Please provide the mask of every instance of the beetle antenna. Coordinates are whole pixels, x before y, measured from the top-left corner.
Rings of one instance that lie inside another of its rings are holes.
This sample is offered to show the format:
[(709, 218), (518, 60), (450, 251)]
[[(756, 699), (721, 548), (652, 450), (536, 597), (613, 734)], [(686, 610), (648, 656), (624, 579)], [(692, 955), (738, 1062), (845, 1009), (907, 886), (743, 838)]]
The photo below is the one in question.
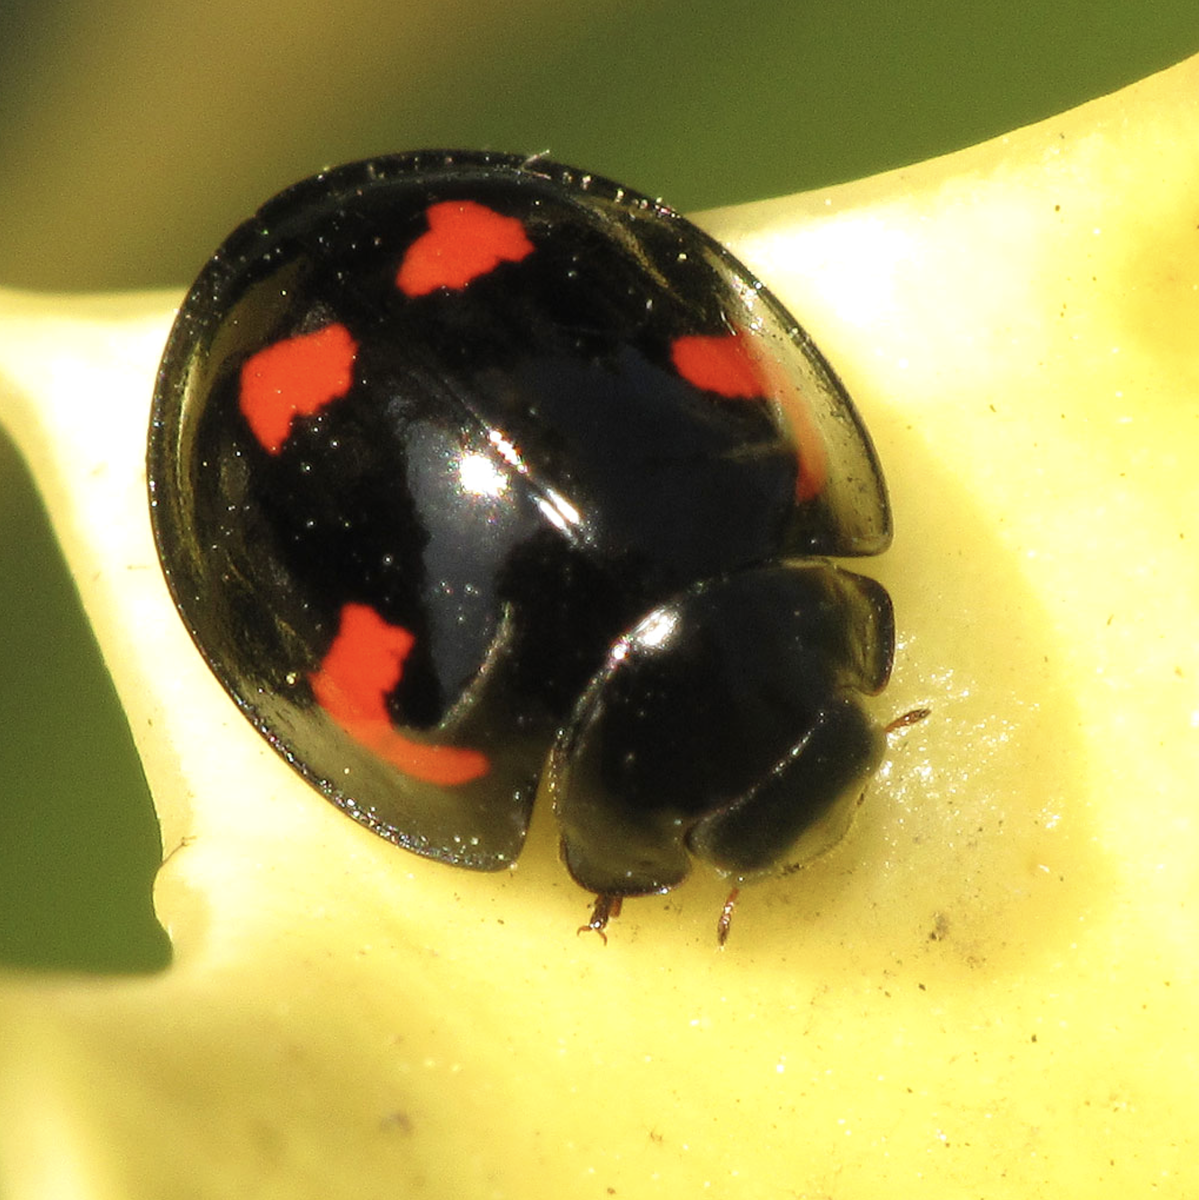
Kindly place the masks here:
[(888, 734), (915, 724), (927, 718), (931, 713), (931, 709), (926, 707), (911, 710), (895, 718), (883, 727), (883, 733)]

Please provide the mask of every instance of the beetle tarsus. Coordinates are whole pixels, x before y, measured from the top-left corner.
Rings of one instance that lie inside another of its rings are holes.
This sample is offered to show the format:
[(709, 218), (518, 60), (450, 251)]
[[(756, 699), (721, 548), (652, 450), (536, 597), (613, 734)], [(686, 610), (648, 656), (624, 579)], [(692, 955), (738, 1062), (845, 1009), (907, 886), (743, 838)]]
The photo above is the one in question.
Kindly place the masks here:
[(733, 915), (740, 891), (740, 887), (734, 887), (730, 892), (723, 906), (717, 924), (717, 940), (720, 947), (724, 946), (729, 934)]
[(587, 931), (597, 932), (606, 946), (608, 940), (605, 930), (609, 920), (619, 916), (621, 911), (623, 896), (600, 893), (596, 898), (589, 921), (578, 928), (577, 934)]

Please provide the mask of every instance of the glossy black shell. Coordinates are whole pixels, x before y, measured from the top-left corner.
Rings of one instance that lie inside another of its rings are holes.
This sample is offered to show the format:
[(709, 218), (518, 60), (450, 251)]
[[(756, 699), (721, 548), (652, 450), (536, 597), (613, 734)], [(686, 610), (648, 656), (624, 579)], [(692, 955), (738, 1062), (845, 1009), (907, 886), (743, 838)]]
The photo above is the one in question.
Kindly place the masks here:
[[(546, 161), (475, 152), (419, 152), (346, 165), (300, 183), (273, 199), (223, 243), (190, 290), (169, 339), (155, 395), (147, 461), (154, 532), (173, 597), (198, 646), (244, 714), (294, 767), (354, 818), (407, 849), (465, 867), (497, 870), (518, 855), (550, 748), (566, 777), (572, 748), (585, 740), (580, 704), (600, 686), (622, 638), (663, 605), (689, 606), (722, 580), (812, 557), (876, 554), (890, 542), (890, 519), (881, 473), (868, 435), (836, 377), (791, 316), (726, 250), (670, 209), (607, 180)], [(385, 694), (387, 719), (408, 744), (464, 748), (488, 763), (483, 775), (455, 782), (396, 767), (315, 700), (315, 682), (351, 607), (410, 637), (397, 684)], [(238, 407), (241, 372), (256, 353), (336, 324), (356, 346), (349, 390), (316, 413), (295, 418), (280, 449), (265, 449)], [(406, 295), (397, 285), (397, 268), (429, 228), (431, 205), (470, 202), (519, 222), (533, 250), (480, 273), (466, 284)], [(814, 688), (877, 691), (889, 671), (892, 639), (886, 593), (868, 581), (850, 586), (852, 614), (829, 643), (836, 664), (808, 679), (805, 713)], [(724, 395), (676, 360), (680, 339), (729, 339), (748, 348), (761, 395)], [(689, 847), (737, 874), (711, 847), (722, 840), (646, 797), (647, 810), (681, 828)], [(625, 867), (625, 885), (571, 868), (593, 891), (658, 891), (674, 879)], [(666, 728), (655, 748), (658, 773), (697, 754), (684, 729)], [(820, 567), (820, 595), (843, 592), (844, 573)], [(603, 841), (603, 801), (580, 836)], [(846, 684), (841, 662), (855, 653), (869, 663)], [(731, 597), (709, 621), (734, 621), (743, 601)], [(874, 744), (855, 759), (858, 775), (878, 759)], [(627, 736), (653, 739), (640, 724)]]

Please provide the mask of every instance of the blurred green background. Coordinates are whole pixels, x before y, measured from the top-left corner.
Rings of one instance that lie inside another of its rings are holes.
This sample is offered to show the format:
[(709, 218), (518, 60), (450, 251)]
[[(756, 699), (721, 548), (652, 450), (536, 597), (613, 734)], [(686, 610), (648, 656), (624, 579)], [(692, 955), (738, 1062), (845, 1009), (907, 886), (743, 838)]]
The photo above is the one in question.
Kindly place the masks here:
[[(49, 290), (100, 290), (186, 284), (226, 233), (272, 192), (325, 165), (387, 151), (429, 146), (476, 146), (552, 154), (692, 210), (817, 187), (945, 153), (1110, 91), (1199, 51), (1199, 11), (1192, 0), (1008, 0), (823, 0), (566, 0), (346, 0), (323, 4), (259, 0), (63, 2), (0, 0), (0, 285)], [(157, 828), (133, 747), (44, 518), (17, 455), (0, 441), (0, 964), (110, 972), (150, 970), (169, 962), (169, 944), (153, 919), (149, 889), (161, 854)]]

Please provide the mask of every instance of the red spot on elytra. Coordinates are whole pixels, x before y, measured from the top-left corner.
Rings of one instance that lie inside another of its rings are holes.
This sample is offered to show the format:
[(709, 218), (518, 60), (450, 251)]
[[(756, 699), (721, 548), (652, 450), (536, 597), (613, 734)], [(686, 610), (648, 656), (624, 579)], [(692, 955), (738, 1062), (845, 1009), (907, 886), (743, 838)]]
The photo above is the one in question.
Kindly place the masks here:
[(827, 456), (824, 444), (796, 382), (784, 374), (766, 354), (755, 354), (753, 339), (736, 331), (722, 335), (706, 336), (696, 335), (677, 338), (672, 345), (672, 361), (679, 374), (695, 386), (730, 399), (769, 399), (779, 404), (797, 445), (799, 468), (796, 481), (796, 498), (800, 501), (810, 500), (822, 491), (827, 481)]
[(696, 387), (715, 392), (725, 397), (746, 399), (764, 397), (766, 392), (744, 338), (735, 333), (714, 336), (685, 336), (676, 338), (672, 346), (672, 360), (679, 374)]
[(799, 381), (781, 366), (770, 359), (765, 359), (762, 365), (768, 395), (778, 404), (788, 428), (796, 444), (799, 470), (796, 481), (796, 499), (800, 502), (811, 500), (824, 490), (828, 481), (828, 455), (825, 443)]
[(312, 415), (333, 401), (345, 395), (352, 383), (352, 372), (357, 346), (344, 325), (333, 323), (309, 334), (297, 335), (272, 344), (248, 358), (242, 366), (240, 381), (240, 408), (257, 440), (272, 454), (278, 454), (287, 440), (295, 417)]
[(415, 297), (430, 293), (440, 288), (462, 289), (475, 279), (492, 271), (502, 262), (519, 262), (535, 250), (521, 221), (501, 214), (475, 201), (442, 201), (431, 205), (426, 212), (429, 229), (409, 246), (396, 276), (396, 285), (408, 296)]
[(466, 783), (487, 774), (490, 765), (486, 755), (472, 749), (417, 742), (403, 735), (394, 727), (386, 707), (386, 697), (400, 681), (403, 665), (414, 644), (414, 635), (403, 627), (389, 624), (368, 605), (350, 603), (342, 607), (339, 630), (319, 670), (310, 675), (309, 681), (318, 704), (353, 739), (410, 776), (434, 784), (450, 786)]

